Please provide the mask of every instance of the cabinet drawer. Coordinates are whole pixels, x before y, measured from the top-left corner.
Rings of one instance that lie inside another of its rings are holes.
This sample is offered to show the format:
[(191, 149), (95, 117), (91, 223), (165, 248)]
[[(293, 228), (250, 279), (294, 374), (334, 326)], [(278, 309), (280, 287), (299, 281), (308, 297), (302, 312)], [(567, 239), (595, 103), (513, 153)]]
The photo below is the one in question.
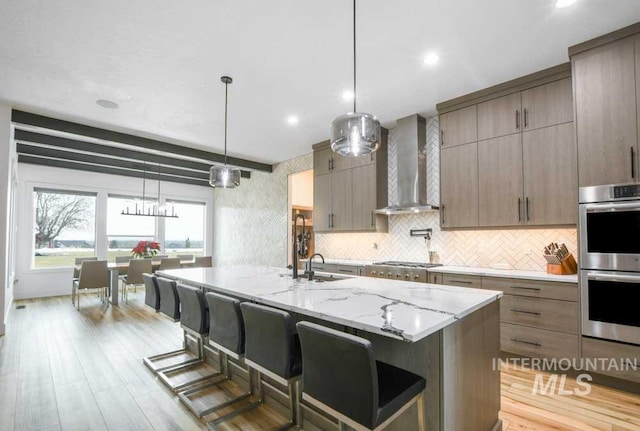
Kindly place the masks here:
[(551, 282), (538, 281), (518, 279), (483, 277), (482, 282), (482, 287), (486, 289), (503, 291), (506, 294), (543, 298), (564, 300), (578, 302), (578, 288), (577, 283)]
[(578, 333), (579, 320), (578, 315), (578, 303), (513, 295), (504, 295), (501, 301), (501, 313), (500, 317), (502, 322), (517, 324), (539, 328), (552, 330), (574, 334)]
[(443, 276), (444, 275), (440, 273), (436, 273), (428, 272), (428, 283), (435, 284), (442, 284)]
[(446, 285), (450, 285), (463, 287), (478, 288), (482, 287), (481, 277), (477, 276), (466, 275), (452, 274), (443, 274), (442, 280), (442, 284)]
[(573, 359), (578, 357), (579, 347), (579, 343), (578, 336), (569, 334), (505, 323), (501, 323), (501, 350), (507, 352), (529, 357), (556, 358), (568, 358)]
[(340, 274), (353, 275), (357, 276), (360, 275), (360, 271), (358, 266), (348, 265), (340, 265), (340, 264), (336, 266), (336, 270), (335, 272)]
[(337, 266), (339, 265), (333, 264), (314, 263), (312, 265), (312, 267), (314, 272), (321, 272), (336, 273), (337, 271)]
[[(582, 337), (582, 346), (583, 358), (610, 358), (616, 360), (616, 365), (619, 365), (621, 360), (627, 360), (629, 364), (633, 365), (640, 362), (640, 346), (619, 343), (590, 338), (586, 337)], [(640, 382), (640, 366), (634, 371), (630, 365), (628, 370), (618, 370), (598, 369), (598, 373), (636, 382)]]

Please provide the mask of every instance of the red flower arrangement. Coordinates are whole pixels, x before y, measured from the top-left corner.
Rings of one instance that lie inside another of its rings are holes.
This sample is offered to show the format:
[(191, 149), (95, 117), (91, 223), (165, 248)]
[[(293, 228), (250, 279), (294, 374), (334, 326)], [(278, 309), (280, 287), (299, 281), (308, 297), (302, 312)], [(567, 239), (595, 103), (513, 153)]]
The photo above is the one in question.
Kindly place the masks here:
[(160, 249), (160, 245), (158, 242), (150, 241), (140, 241), (132, 250), (133, 256), (137, 258), (146, 258), (155, 256), (159, 253)]

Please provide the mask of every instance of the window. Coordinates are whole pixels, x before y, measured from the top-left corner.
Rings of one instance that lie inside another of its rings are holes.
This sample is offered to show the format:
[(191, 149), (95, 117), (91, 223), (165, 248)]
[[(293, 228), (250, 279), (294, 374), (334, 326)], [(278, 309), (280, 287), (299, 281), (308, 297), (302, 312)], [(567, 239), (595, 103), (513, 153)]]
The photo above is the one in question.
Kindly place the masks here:
[(192, 254), (196, 256), (200, 256), (204, 254), (204, 249), (205, 203), (173, 201), (167, 201), (167, 206), (172, 206), (180, 218), (169, 218), (165, 219), (165, 244), (164, 249), (166, 254), (173, 256), (180, 254)]
[(64, 191), (41, 189), (36, 188), (33, 193), (34, 215), (34, 257), (33, 268), (60, 267), (73, 267), (76, 257), (87, 257), (95, 255), (95, 229), (96, 195), (70, 191)]
[[(109, 195), (107, 202), (107, 226), (108, 248), (108, 260), (112, 262), (115, 260), (115, 256), (130, 255), (133, 247), (141, 240), (156, 240), (156, 218), (139, 216), (123, 215), (122, 212), (125, 208), (129, 207), (130, 212), (135, 213), (136, 208), (142, 212), (142, 199), (129, 196), (121, 196)], [(144, 202), (144, 212), (156, 205), (157, 201), (148, 200)]]

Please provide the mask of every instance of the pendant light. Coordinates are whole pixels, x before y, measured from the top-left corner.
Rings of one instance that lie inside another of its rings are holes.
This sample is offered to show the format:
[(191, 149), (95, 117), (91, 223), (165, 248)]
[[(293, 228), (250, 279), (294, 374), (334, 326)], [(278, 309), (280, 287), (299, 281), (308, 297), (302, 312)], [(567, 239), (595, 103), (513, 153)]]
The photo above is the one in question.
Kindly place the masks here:
[(240, 181), (241, 173), (240, 169), (227, 166), (227, 136), (228, 86), (233, 82), (231, 77), (222, 75), (221, 80), (225, 85), (225, 114), (224, 127), (225, 131), (224, 136), (224, 166), (217, 165), (210, 168), (210, 175), (209, 184), (215, 188), (234, 188), (240, 185)]
[(344, 156), (361, 156), (369, 154), (377, 150), (380, 146), (380, 124), (376, 117), (370, 114), (364, 113), (358, 113), (356, 109), (356, 0), (353, 0), (353, 112), (342, 115), (334, 119), (331, 125), (331, 147), (334, 152)]

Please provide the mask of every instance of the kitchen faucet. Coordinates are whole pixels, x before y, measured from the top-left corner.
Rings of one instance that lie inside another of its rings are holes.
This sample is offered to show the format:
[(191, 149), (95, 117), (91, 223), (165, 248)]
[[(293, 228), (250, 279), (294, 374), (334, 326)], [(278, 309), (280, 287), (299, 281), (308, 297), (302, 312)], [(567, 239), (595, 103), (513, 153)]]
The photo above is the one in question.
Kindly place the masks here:
[(308, 277), (308, 280), (311, 281), (313, 280), (314, 271), (312, 269), (312, 260), (315, 256), (319, 256), (322, 260), (323, 265), (325, 262), (325, 260), (322, 254), (318, 253), (314, 253), (309, 259), (309, 261), (305, 275), (309, 276)]
[(297, 222), (298, 218), (302, 218), (302, 236), (304, 239), (306, 224), (306, 220), (304, 215), (300, 213), (295, 215), (293, 226), (293, 235), (292, 258), (292, 262), (293, 278), (294, 280), (298, 278), (298, 244), (297, 239), (298, 235), (297, 228)]

